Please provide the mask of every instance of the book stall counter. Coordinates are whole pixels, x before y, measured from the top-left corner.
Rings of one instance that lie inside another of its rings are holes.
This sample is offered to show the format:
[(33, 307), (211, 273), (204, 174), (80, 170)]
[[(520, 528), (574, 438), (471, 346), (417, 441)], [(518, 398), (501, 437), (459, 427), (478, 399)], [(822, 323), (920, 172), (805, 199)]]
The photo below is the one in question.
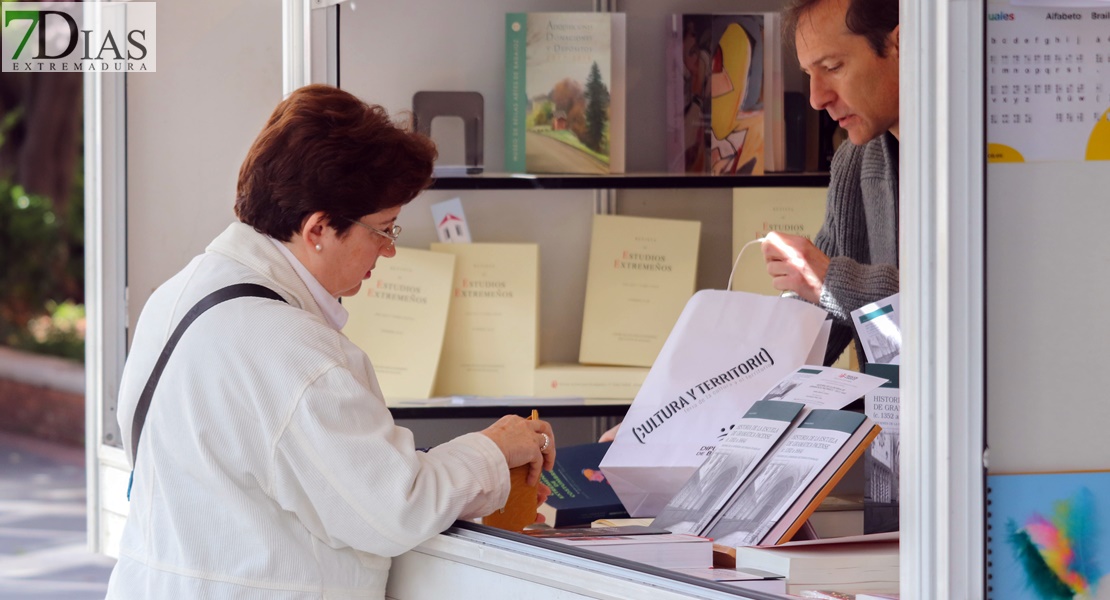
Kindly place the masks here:
[(720, 599), (789, 600), (789, 596), (705, 580), (636, 562), (600, 555), (547, 540), (502, 531), (466, 522), (457, 522), (455, 526), (412, 550), (393, 559), (386, 594), (391, 600), (411, 600), (440, 597), (445, 598), (474, 599), (525, 597), (538, 600), (603, 599), (649, 600)]

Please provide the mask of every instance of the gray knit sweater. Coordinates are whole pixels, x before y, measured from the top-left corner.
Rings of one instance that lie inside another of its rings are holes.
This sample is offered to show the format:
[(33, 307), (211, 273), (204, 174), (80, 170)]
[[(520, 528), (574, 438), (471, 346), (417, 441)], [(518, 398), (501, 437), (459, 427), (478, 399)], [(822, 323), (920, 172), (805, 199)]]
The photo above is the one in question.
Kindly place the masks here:
[[(838, 148), (832, 162), (825, 221), (814, 243), (831, 259), (820, 297), (820, 306), (830, 312), (834, 322), (825, 361), (828, 365), (837, 358), (855, 335), (849, 314), (864, 305), (899, 292), (898, 249), (899, 236), (898, 229), (898, 141), (892, 134), (887, 133), (861, 146), (856, 146), (847, 141)], [(857, 342), (857, 351), (862, 364), (864, 356)]]

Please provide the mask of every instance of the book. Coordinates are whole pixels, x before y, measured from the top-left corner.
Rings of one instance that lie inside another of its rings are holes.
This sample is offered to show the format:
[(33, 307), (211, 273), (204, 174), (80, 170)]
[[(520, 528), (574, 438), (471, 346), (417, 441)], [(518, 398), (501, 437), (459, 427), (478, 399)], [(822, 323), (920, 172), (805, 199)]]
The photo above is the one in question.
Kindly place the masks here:
[(726, 438), (721, 441), (705, 461), (659, 513), (652, 525), (680, 533), (705, 535), (725, 504), (747, 480), (786, 432), (799, 418), (805, 407), (802, 403), (761, 400), (754, 403), (744, 415), (732, 426)]
[(746, 589), (778, 594), (786, 594), (786, 588), (785, 579), (775, 574), (763, 571), (712, 567), (708, 569), (672, 569), (673, 572), (701, 579), (723, 583)]
[(719, 13), (715, 14), (674, 14), (668, 22), (666, 60), (667, 159), (669, 171), (708, 174), (757, 174), (785, 170), (785, 117), (780, 22), (779, 13)]
[(701, 223), (693, 221), (595, 214), (592, 227), (579, 358), (581, 363), (650, 367), (653, 363), (695, 289), (698, 251)]
[(600, 399), (633, 399), (643, 383), (649, 369), (645, 367), (637, 367), (549, 363), (538, 366), (535, 371), (535, 385), (534, 394), (538, 397), (563, 396), (569, 395)]
[(1104, 525), (1110, 518), (1110, 471), (988, 474), (986, 482), (987, 510), (987, 600), (1030, 600), (1044, 598), (1102, 598), (1110, 589), (1110, 535)]
[(651, 526), (653, 518), (644, 517), (642, 518), (635, 518), (628, 517), (624, 518), (605, 518), (595, 520), (590, 527), (612, 527), (632, 525), (636, 525)]
[(888, 382), (864, 396), (864, 412), (883, 429), (870, 447), (864, 458), (864, 473), (865, 481), (863, 502), (864, 533), (879, 533), (899, 530), (899, 514), (900, 435), (899, 430), (900, 412), (899, 365), (867, 363), (863, 366), (865, 373), (881, 377)]
[(855, 536), (864, 534), (864, 512), (862, 495), (851, 501), (831, 495), (824, 500), (810, 516), (807, 522), (811, 527), (816, 538), (821, 539)]
[[(803, 236), (812, 241), (821, 229), (825, 215), (827, 188), (735, 188), (733, 192), (732, 229), (732, 257), (738, 257), (745, 244), (763, 237), (771, 231)], [(731, 289), (767, 295), (781, 295), (780, 291), (774, 289), (772, 279), (767, 272), (762, 253), (754, 245), (742, 254), (734, 268)]]
[(783, 576), (787, 584), (787, 594), (799, 594), (804, 590), (824, 590), (857, 594), (861, 592), (897, 593), (899, 588), (899, 542), (895, 540), (883, 541), (860, 541), (844, 543), (820, 543), (798, 542), (774, 546), (735, 547), (735, 567), (739, 569), (757, 569)]
[(668, 530), (647, 525), (627, 525), (621, 526), (599, 527), (595, 526), (587, 527), (571, 527), (565, 528), (539, 527), (523, 530), (524, 534), (538, 538), (569, 538), (636, 535), (652, 535), (673, 533)]
[(824, 600), (855, 600), (857, 596), (853, 593), (841, 592), (830, 590), (820, 590), (806, 589), (799, 591), (796, 595), (800, 597), (805, 598)]
[(709, 528), (706, 534), (725, 546), (743, 546), (777, 544), (789, 541), (848, 470), (863, 454), (880, 429), (865, 415), (844, 410), (812, 409), (795, 427), (790, 429), (775, 450), (731, 497)]
[(430, 246), (433, 251), (454, 255), (456, 259), (447, 327), (435, 388), (436, 396), (472, 395), (479, 396), (531, 396), (534, 386), (534, 369), (538, 362), (538, 315), (539, 253), (537, 244), (471, 244), (435, 243)]
[(667, 533), (656, 535), (636, 535), (550, 538), (553, 542), (667, 569), (698, 568), (710, 568), (713, 563), (713, 541), (707, 538), (682, 534)]
[(541, 480), (551, 491), (549, 498), (537, 511), (545, 517), (546, 524), (554, 528), (588, 526), (598, 519), (613, 519), (628, 518), (628, 513), (598, 467), (612, 442), (603, 442), (561, 447), (557, 451), (553, 469), (541, 473)]
[(604, 174), (624, 172), (625, 102), (625, 15), (621, 13), (587, 12), (532, 12), (506, 14), (505, 154), (507, 171), (515, 173), (553, 173)]
[(396, 247), (396, 257), (380, 263), (375, 269), (372, 278), (364, 283), (358, 294), (344, 299), (343, 304), (350, 314), (342, 332), (366, 353), (372, 364), (385, 398), (429, 398), (432, 394), (445, 335), (455, 263), (455, 256), (420, 249)]

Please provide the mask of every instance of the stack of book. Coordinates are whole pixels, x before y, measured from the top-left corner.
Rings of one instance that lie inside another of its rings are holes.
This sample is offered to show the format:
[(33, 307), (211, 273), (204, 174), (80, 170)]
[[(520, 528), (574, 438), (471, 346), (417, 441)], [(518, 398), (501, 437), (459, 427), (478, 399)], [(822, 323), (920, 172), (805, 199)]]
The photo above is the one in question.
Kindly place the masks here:
[(897, 594), (899, 587), (899, 544), (896, 533), (831, 540), (819, 540), (795, 542), (774, 546), (728, 548), (717, 547), (718, 565), (767, 571), (785, 577), (788, 594), (799, 594), (804, 590), (826, 590), (857, 595), (861, 593), (880, 594)]

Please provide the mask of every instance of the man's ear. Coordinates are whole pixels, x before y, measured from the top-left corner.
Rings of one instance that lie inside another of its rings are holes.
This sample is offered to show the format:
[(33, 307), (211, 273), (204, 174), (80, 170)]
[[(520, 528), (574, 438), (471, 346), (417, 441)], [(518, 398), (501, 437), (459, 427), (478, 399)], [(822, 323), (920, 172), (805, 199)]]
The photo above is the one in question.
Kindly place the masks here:
[(900, 23), (888, 34), (888, 43), (895, 53), (897, 55), (899, 51), (900, 35)]

